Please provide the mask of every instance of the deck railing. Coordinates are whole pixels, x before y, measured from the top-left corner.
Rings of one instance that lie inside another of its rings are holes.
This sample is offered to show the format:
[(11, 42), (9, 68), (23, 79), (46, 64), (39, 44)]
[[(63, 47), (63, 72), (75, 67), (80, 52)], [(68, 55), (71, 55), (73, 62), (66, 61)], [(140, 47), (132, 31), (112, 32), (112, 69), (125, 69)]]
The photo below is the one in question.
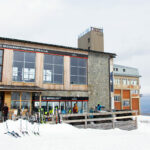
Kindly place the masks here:
[[(70, 124), (77, 123), (84, 123), (84, 127), (87, 128), (88, 122), (97, 122), (102, 123), (100, 122), (108, 121), (112, 122), (112, 128), (115, 128), (115, 124), (116, 120), (124, 120), (131, 119), (135, 121), (135, 126), (137, 129), (137, 117), (138, 111), (119, 111), (115, 112), (105, 112), (91, 113), (75, 114), (60, 114), (60, 118), (62, 118), (62, 122), (65, 123), (72, 123)], [(56, 123), (56, 120), (58, 120), (58, 116), (56, 115), (51, 115), (51, 119), (50, 123)]]

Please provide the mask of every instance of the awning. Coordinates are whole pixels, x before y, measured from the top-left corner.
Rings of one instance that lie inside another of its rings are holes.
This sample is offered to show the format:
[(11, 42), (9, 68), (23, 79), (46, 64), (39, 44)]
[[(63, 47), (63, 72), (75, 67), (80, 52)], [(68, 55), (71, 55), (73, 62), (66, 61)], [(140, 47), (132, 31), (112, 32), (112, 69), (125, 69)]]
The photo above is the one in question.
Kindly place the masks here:
[(39, 86), (23, 86), (9, 85), (0, 85), (0, 91), (19, 91), (34, 92), (39, 92), (46, 91), (46, 89), (38, 87)]

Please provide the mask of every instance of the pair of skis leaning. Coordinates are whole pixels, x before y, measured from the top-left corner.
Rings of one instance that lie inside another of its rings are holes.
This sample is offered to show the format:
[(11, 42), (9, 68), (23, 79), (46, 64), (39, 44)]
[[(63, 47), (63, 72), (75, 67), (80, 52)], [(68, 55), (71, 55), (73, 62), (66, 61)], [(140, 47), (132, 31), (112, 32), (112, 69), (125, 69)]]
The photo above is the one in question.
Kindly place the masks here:
[(4, 134), (7, 134), (16, 138), (20, 138), (21, 137), (17, 132), (13, 131), (10, 132), (8, 128), (7, 119), (6, 122), (6, 128), (7, 132)]

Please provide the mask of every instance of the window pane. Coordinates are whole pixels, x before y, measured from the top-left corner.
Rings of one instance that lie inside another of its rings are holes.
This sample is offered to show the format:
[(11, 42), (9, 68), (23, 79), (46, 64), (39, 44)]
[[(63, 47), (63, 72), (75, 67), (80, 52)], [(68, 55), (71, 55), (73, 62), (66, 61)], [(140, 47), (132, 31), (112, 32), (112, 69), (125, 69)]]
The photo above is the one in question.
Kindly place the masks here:
[(71, 66), (78, 66), (78, 59), (80, 58), (77, 58), (71, 57)]
[(76, 67), (71, 67), (71, 75), (78, 75), (78, 68)]
[(63, 82), (63, 73), (64, 75), (63, 71), (64, 72), (63, 68), (64, 70), (63, 61), (64, 61), (63, 58), (65, 57), (61, 56), (49, 55), (45, 54), (44, 57), (44, 69), (43, 73), (44, 71), (43, 81), (46, 82), (51, 83), (62, 84)]
[(87, 68), (87, 60), (85, 59), (79, 58), (75, 58), (71, 57), (71, 84), (86, 84)]
[(0, 66), (0, 82), (2, 79), (2, 66)]
[(54, 75), (54, 83), (60, 83), (61, 84), (63, 82), (62, 75)]
[(63, 65), (63, 56), (54, 56), (54, 64), (58, 64)]
[(20, 108), (20, 101), (11, 101), (11, 107), (12, 109), (16, 109)]
[(14, 60), (17, 61), (23, 61), (24, 59), (24, 52), (16, 51), (14, 51)]
[(18, 92), (12, 92), (11, 95), (11, 100), (20, 100), (20, 93)]
[(86, 67), (87, 61), (87, 59), (79, 59), (79, 61), (78, 65), (82, 67)]
[(14, 62), (13, 64), (13, 68), (17, 68), (17, 72), (20, 71), (22, 72), (23, 68), (23, 62)]
[(71, 113), (72, 112), (71, 107), (71, 102), (66, 102), (66, 111), (67, 113)]
[(63, 70), (62, 66), (55, 65), (54, 68), (54, 74), (63, 74)]
[(79, 83), (82, 84), (86, 84), (86, 77), (81, 77), (80, 75), (79, 79)]
[(22, 100), (30, 100), (30, 93), (28, 92), (23, 92), (22, 95)]
[(51, 55), (44, 55), (44, 63), (53, 64), (53, 56)]
[(45, 64), (44, 67), (45, 70), (51, 70), (52, 73), (53, 68), (53, 67), (54, 66)]
[(3, 50), (0, 50), (0, 56), (3, 56)]
[(13, 81), (18, 81), (33, 82), (35, 81), (35, 53), (24, 52), (20, 52), (14, 51), (13, 69)]
[(83, 113), (83, 111), (82, 102), (79, 102), (77, 103), (78, 107), (78, 111), (79, 113)]
[(35, 55), (37, 54), (33, 53), (25, 53), (25, 61), (28, 62), (35, 62)]
[(2, 61), (3, 57), (1, 55), (0, 57), (0, 65), (2, 65)]
[(22, 101), (21, 104), (21, 108), (24, 109), (30, 109), (30, 102), (26, 101)]
[(86, 76), (86, 68), (79, 68), (79, 75)]
[(35, 63), (30, 63), (26, 62), (25, 64), (25, 68), (35, 68)]
[(76, 76), (71, 76), (71, 84), (78, 84), (78, 77)]

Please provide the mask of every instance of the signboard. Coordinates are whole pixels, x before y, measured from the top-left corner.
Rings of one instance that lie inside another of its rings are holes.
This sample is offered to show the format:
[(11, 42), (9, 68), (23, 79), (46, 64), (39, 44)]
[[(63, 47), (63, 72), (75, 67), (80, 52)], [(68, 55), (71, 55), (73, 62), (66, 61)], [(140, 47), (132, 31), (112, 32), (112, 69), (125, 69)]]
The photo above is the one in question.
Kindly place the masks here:
[[(42, 96), (42, 101), (84, 101), (84, 100), (88, 101), (88, 97), (66, 97), (52, 96)], [(38, 99), (34, 99), (34, 101), (40, 101)]]
[(30, 47), (26, 47), (13, 45), (4, 44), (0, 44), (0, 48), (9, 49), (17, 50), (28, 51), (33, 52), (48, 53), (53, 54), (66, 55), (71, 56), (82, 57), (86, 57), (87, 59), (88, 55), (74, 53), (66, 52), (58, 51), (43, 49), (34, 48)]

